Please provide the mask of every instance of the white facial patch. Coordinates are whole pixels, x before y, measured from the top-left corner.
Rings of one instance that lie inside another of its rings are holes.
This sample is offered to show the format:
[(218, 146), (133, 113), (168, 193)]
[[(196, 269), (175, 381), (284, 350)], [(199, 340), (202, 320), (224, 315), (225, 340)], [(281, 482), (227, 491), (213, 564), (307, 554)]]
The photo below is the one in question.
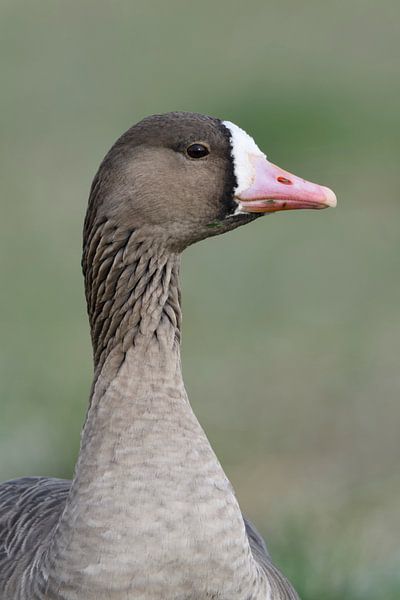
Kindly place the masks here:
[(260, 150), (252, 137), (239, 127), (231, 122), (227, 121), (223, 121), (223, 125), (230, 131), (230, 137), (232, 156), (234, 164), (234, 173), (236, 178), (237, 184), (234, 190), (235, 195), (239, 194), (251, 186), (254, 180), (255, 174), (255, 170), (250, 160), (250, 156), (261, 156), (265, 158), (265, 154)]

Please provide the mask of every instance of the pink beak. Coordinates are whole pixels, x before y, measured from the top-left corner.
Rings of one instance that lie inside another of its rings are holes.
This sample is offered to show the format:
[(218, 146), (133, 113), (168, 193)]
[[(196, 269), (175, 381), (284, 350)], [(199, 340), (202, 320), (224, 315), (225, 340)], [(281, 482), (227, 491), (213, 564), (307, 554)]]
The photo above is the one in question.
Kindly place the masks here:
[(255, 177), (250, 187), (237, 195), (241, 212), (260, 213), (275, 212), (284, 210), (307, 209), (320, 209), (336, 206), (337, 202), (334, 192), (328, 188), (314, 183), (309, 182), (294, 175), (269, 162), (266, 158), (259, 156), (252, 156), (250, 159), (253, 164), (255, 172)]

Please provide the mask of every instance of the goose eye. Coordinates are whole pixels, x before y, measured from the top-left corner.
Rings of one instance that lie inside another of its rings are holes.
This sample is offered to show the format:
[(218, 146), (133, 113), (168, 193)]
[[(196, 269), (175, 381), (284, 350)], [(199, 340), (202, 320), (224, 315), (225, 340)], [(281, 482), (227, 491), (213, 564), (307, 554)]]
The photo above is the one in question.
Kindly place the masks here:
[(191, 145), (187, 148), (187, 154), (192, 158), (202, 158), (208, 155), (209, 154), (209, 150), (208, 149), (205, 145), (196, 143)]

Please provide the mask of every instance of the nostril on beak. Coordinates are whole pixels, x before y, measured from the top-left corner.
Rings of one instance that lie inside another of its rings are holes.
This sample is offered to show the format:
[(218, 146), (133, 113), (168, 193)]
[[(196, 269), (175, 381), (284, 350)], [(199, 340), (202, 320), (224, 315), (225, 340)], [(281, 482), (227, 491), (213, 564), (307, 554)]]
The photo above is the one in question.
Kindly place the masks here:
[(282, 176), (278, 176), (280, 177), (277, 177), (277, 181), (280, 183), (287, 185), (291, 185), (292, 183), (292, 181)]

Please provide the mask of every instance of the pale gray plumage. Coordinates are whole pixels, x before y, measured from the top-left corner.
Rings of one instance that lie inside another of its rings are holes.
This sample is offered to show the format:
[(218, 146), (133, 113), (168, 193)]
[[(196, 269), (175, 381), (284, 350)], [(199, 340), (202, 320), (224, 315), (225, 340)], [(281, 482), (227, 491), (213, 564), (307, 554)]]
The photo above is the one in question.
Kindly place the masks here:
[[(105, 158), (93, 182), (84, 232), (83, 267), (93, 346), (95, 371), (90, 404), (82, 436), (80, 453), (73, 482), (46, 478), (23, 478), (0, 485), (0, 600), (204, 600), (297, 600), (297, 594), (272, 563), (263, 541), (252, 525), (242, 517), (233, 490), (190, 407), (183, 384), (180, 363), (180, 253), (190, 243), (249, 222), (260, 215), (234, 214), (233, 188), (235, 183), (229, 134), (220, 120), (188, 113), (175, 113), (147, 118), (120, 138)], [(188, 161), (183, 149), (200, 139), (211, 148), (209, 161)]]
[[(28, 477), (4, 483), (0, 487), (0, 505), (2, 509), (0, 525), (0, 538), (2, 542), (0, 560), (2, 581), (1, 598), (42, 598), (41, 585), (45, 582), (33, 572), (34, 576), (28, 586), (23, 585), (22, 572), (29, 572), (35, 557), (40, 554), (41, 549), (47, 546), (63, 511), (71, 485), (70, 481), (52, 478), (36, 477)], [(294, 600), (298, 597), (285, 579), (273, 564), (267, 551), (266, 544), (250, 521), (244, 518), (245, 527), (253, 554), (268, 574), (273, 592), (272, 598)], [(22, 583), (18, 590), (18, 580)]]

